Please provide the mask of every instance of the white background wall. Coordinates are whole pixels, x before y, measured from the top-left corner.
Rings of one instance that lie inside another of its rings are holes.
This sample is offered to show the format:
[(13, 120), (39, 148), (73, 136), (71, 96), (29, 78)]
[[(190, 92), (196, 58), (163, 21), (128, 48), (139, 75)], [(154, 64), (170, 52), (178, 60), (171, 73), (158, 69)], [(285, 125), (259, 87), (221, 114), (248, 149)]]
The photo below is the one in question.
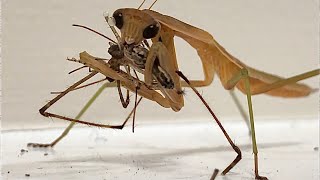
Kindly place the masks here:
[[(59, 126), (66, 123), (60, 120), (50, 120), (39, 115), (38, 111), (46, 102), (54, 97), (50, 92), (62, 90), (85, 75), (87, 71), (78, 72), (71, 75), (66, 74), (80, 65), (65, 61), (65, 57), (77, 57), (78, 53), (85, 50), (92, 54), (102, 57), (108, 57), (107, 50), (107, 42), (103, 38), (82, 29), (72, 27), (71, 24), (76, 23), (89, 26), (112, 37), (111, 31), (107, 27), (102, 15), (104, 11), (112, 12), (118, 8), (127, 7), (138, 7), (141, 1), (105, 0), (77, 1), (73, 0), (65, 1), (61, 0), (49, 1), (31, 0), (27, 1), (11, 0), (3, 0), (2, 26), (3, 30), (2, 55), (3, 71), (2, 75), (3, 87), (3, 111), (2, 128), (7, 129), (17, 129)], [(319, 19), (318, 12), (319, 2), (312, 0), (284, 0), (278, 1), (274, 0), (262, 1), (246, 0), (238, 1), (218, 0), (192, 1), (194, 0), (177, 1), (159, 0), (153, 9), (208, 31), (231, 53), (252, 67), (283, 76), (288, 77), (317, 68), (319, 59)], [(255, 96), (253, 100), (256, 119), (281, 119), (318, 118), (319, 98), (317, 93), (306, 98), (294, 99), (285, 99), (269, 97), (264, 95)], [(141, 104), (137, 115), (138, 121), (143, 120), (151, 121), (155, 119), (172, 120), (210, 118), (210, 116), (189, 88), (185, 97), (185, 107), (178, 113), (165, 109), (154, 103), (146, 100)], [(128, 111), (123, 109), (119, 102), (117, 92), (114, 88), (105, 92), (82, 119), (106, 122), (110, 120), (123, 121)], [(212, 107), (220, 119), (240, 119), (240, 116), (229, 95), (222, 87), (217, 77), (211, 86), (201, 89), (202, 94)], [(72, 93), (61, 101), (51, 110), (63, 115), (74, 117), (84, 104), (100, 85), (96, 85), (86, 89)], [(201, 78), (202, 74), (199, 60), (195, 52), (183, 41), (177, 39), (176, 45), (180, 68), (189, 78)], [(313, 78), (303, 82), (316, 88), (319, 84), (318, 78)], [(245, 97), (240, 93), (244, 106), (246, 105)]]

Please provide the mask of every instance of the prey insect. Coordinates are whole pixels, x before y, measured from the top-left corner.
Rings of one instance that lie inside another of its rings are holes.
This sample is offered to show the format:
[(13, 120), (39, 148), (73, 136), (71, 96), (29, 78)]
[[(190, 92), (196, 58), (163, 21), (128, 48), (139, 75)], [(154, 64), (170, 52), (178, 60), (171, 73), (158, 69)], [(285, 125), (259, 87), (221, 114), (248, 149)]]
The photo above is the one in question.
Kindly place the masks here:
[[(208, 86), (212, 83), (214, 74), (217, 74), (222, 84), (226, 90), (230, 90), (232, 97), (237, 100), (232, 90), (237, 89), (246, 95), (248, 104), (249, 114), (249, 124), (251, 132), (254, 156), (255, 176), (256, 179), (268, 179), (259, 175), (258, 168), (258, 151), (255, 134), (253, 110), (252, 106), (251, 95), (266, 94), (281, 97), (300, 97), (307, 96), (315, 90), (310, 87), (297, 82), (320, 74), (320, 70), (316, 69), (290, 78), (283, 78), (264, 72), (257, 70), (246, 65), (226, 51), (208, 32), (192, 26), (169, 16), (164, 15), (150, 9), (142, 10), (130, 8), (119, 9), (112, 14), (115, 21), (115, 26), (120, 30), (121, 35), (117, 37), (120, 54), (124, 54), (125, 60), (131, 60), (123, 64), (143, 75), (144, 81), (132, 76), (129, 70), (125, 71), (113, 68), (112, 63), (105, 63), (92, 56), (85, 52), (80, 53), (80, 59), (75, 61), (83, 64), (93, 69), (92, 73), (59, 95), (59, 100), (65, 94), (96, 74), (100, 73), (110, 78), (118, 83), (117, 87), (122, 86), (131, 91), (143, 97), (156, 102), (166, 108), (170, 108), (175, 111), (179, 111), (184, 105), (184, 101), (182, 93), (182, 87), (188, 87), (192, 88), (213, 116), (237, 155), (233, 162), (221, 173), (227, 174), (241, 159), (241, 151), (232, 141), (217, 118), (202, 97), (195, 88), (198, 87)], [(174, 44), (174, 35), (182, 38), (196, 50), (202, 63), (204, 78), (203, 80), (189, 80), (179, 71)], [(114, 126), (90, 123), (86, 121), (81, 121), (77, 118), (73, 119), (46, 112), (46, 110), (57, 100), (53, 100), (39, 110), (43, 115), (90, 125), (109, 128), (118, 128), (124, 126)], [(137, 61), (130, 55), (145, 51), (144, 55)], [(151, 39), (152, 43), (150, 47), (147, 39)], [(115, 58), (115, 64), (120, 58)], [(66, 130), (71, 130), (70, 125)], [(144, 46), (149, 47), (144, 50)], [(133, 49), (138, 47), (138, 51)], [(243, 114), (247, 114), (243, 110)]]

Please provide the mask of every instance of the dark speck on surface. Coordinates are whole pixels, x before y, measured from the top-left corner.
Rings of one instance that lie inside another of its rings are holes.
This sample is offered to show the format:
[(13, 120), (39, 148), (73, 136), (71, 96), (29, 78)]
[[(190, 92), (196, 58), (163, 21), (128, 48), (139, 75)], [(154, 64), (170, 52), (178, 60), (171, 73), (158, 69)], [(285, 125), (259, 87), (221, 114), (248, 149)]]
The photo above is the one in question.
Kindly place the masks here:
[(30, 174), (25, 174), (26, 177), (30, 177)]
[(21, 153), (28, 152), (28, 150), (22, 149), (21, 149), (20, 153), (21, 151)]
[[(23, 154), (28, 152), (28, 150), (22, 149), (20, 151), (20, 155), (24, 155)], [(19, 155), (18, 156), (19, 158)]]
[(314, 147), (314, 151), (318, 151), (319, 149), (319, 147)]

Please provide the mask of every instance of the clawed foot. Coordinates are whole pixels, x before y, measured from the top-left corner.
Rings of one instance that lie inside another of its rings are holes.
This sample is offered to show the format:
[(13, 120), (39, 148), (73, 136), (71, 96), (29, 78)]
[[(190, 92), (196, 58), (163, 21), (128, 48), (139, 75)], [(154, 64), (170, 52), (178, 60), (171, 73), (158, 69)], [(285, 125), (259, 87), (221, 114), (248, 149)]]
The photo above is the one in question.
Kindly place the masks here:
[(268, 178), (263, 176), (257, 175), (256, 175), (255, 179), (258, 180), (268, 180)]

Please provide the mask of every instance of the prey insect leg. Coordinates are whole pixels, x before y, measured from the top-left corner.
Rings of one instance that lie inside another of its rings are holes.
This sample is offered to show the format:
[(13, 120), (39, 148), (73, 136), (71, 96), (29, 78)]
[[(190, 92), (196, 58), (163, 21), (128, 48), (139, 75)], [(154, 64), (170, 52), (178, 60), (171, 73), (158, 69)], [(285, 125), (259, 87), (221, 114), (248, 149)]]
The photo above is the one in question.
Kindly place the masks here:
[[(58, 137), (52, 142), (48, 144), (32, 143), (28, 143), (27, 147), (41, 147), (45, 148), (49, 147), (53, 147), (65, 137), (76, 123), (75, 122), (71, 122), (68, 127), (64, 130), (60, 136)], [(106, 83), (102, 85), (89, 100), (77, 115), (75, 118), (76, 119), (80, 119), (81, 117), (93, 103), (97, 98), (103, 91), (105, 88), (109, 87), (109, 84), (111, 83)]]
[(133, 111), (133, 120), (132, 131), (134, 134), (135, 123), (136, 109), (136, 108), (138, 104), (137, 100), (138, 88), (140, 87), (136, 87), (135, 94), (135, 103)]
[(127, 108), (127, 107), (129, 104), (130, 103), (129, 90), (126, 90), (126, 100), (124, 100), (124, 99), (121, 88), (121, 84), (119, 80), (117, 80), (117, 87), (118, 91), (122, 106), (125, 108)]
[(71, 74), (82, 69), (88, 67), (86, 66), (82, 66), (80, 67), (75, 69), (69, 72), (68, 74)]
[(46, 112), (47, 109), (61, 98), (73, 89), (79, 85), (92, 77), (98, 73), (99, 72), (95, 71), (93, 72), (71, 86), (66, 90), (53, 99), (44, 106), (39, 110), (40, 114), (41, 114), (46, 117), (52, 117), (61, 119), (73, 122), (81, 123), (84, 124), (94, 126), (105, 128), (121, 128), (121, 126), (114, 126), (102, 124), (89, 122), (87, 121), (79, 120), (67, 117), (62, 116), (57, 114)]
[[(75, 88), (72, 90), (69, 91), (73, 91), (81, 89), (92, 85), (97, 84), (106, 80), (108, 79), (106, 78), (102, 78), (104, 79), (100, 79), (100, 80), (89, 83)], [(107, 86), (109, 87), (115, 87), (115, 84), (113, 82), (109, 85)], [(51, 94), (59, 94), (63, 92), (63, 91), (59, 92), (51, 92)]]
[(98, 73), (98, 72), (95, 71), (91, 73), (82, 79), (75, 83), (50, 101), (44, 106), (39, 110), (40, 114), (42, 114), (42, 115), (47, 117), (51, 116), (46, 112), (47, 109), (55, 103), (61, 98), (64, 96), (72, 90), (78, 86), (92, 77)]
[[(99, 72), (95, 71), (90, 74), (76, 83), (52, 100), (39, 110), (42, 115), (48, 117), (52, 117), (62, 119), (68, 121), (75, 122), (98, 127), (105, 128), (121, 129), (123, 127), (119, 126), (115, 126), (97, 123), (88, 122), (88, 121), (79, 120), (67, 117), (62, 116), (57, 114), (46, 112), (46, 110), (63, 96), (69, 92), (71, 90), (75, 88), (82, 83), (89, 79), (93, 76)], [(82, 52), (81, 54), (80, 52), (80, 60), (72, 59), (70, 60), (77, 62), (84, 63), (84, 65), (93, 66), (103, 73), (105, 76), (120, 80), (127, 81), (129, 80), (119, 74), (119, 72), (116, 72), (106, 66), (106, 64), (101, 61), (94, 60), (96, 59), (85, 52)]]
[[(92, 77), (97, 74), (97, 72), (93, 72), (88, 75), (74, 84), (68, 88), (63, 92), (61, 93), (39, 110), (41, 114), (45, 116), (43, 113), (47, 113), (45, 111), (52, 105), (69, 92), (73, 89), (77, 87), (79, 85)], [(64, 137), (70, 130), (72, 128), (73, 124), (70, 124), (66, 129), (61, 136), (56, 139), (56, 140), (49, 144), (27, 143), (29, 144), (26, 146), (37, 147), (52, 147)], [(82, 114), (80, 111), (79, 115), (81, 116), (84, 112), (86, 110), (86, 106), (82, 109), (84, 110)], [(90, 102), (89, 105), (88, 104), (86, 105), (90, 106)], [(66, 134), (65, 133), (66, 131)]]
[(181, 71), (176, 71), (176, 72), (192, 89), (200, 99), (203, 103), (214, 119), (222, 131), (229, 143), (237, 154), (238, 154), (236, 158), (230, 164), (222, 173), (223, 175), (230, 171), (237, 163), (241, 160), (242, 156), (241, 152), (238, 146), (236, 146), (224, 128), (221, 123), (212, 110), (204, 99), (200, 94), (197, 89), (190, 84), (189, 80), (185, 77)]
[[(32, 143), (28, 143), (27, 146), (30, 147), (34, 147), (32, 148), (38, 147), (42, 148), (53, 147), (65, 137), (76, 123), (77, 122), (71, 122), (68, 127), (64, 130), (62, 134), (51, 143), (50, 144)], [(80, 118), (84, 113), (90, 106), (95, 100), (102, 92), (106, 87), (107, 89), (107, 83), (100, 87), (100, 88), (87, 103), (82, 109), (76, 117), (76, 118)], [(134, 109), (132, 109), (132, 110), (126, 118), (124, 122), (121, 125), (111, 126), (107, 128), (118, 129), (123, 129), (123, 128), (126, 124), (132, 115), (134, 111)], [(137, 103), (135, 107), (136, 108), (142, 100), (142, 98), (141, 96)]]

